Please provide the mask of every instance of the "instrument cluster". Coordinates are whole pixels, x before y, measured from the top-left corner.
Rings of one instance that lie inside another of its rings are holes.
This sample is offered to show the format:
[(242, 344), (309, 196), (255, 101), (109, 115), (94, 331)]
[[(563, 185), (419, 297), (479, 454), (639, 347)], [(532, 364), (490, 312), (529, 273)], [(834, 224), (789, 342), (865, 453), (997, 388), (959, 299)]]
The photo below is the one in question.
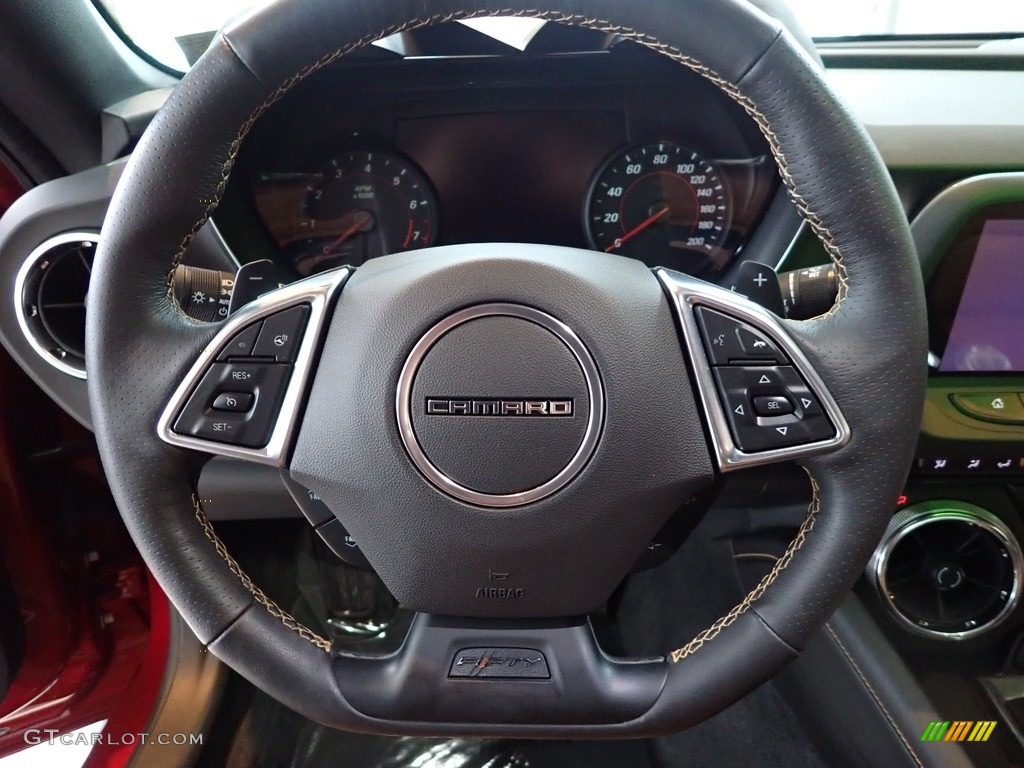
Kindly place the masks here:
[[(379, 255), (448, 244), (502, 241), (548, 243), (619, 254), (712, 280), (725, 274), (749, 240), (779, 188), (778, 174), (763, 139), (749, 119), (715, 88), (676, 65), (666, 74), (641, 61), (594, 61), (548, 61), (512, 78), (499, 62), (474, 63), (474, 80), (459, 79), (470, 62), (418, 62), (416, 69), (398, 68), (377, 83), (372, 70), (344, 100), (332, 90), (329, 78), (293, 97), (254, 139), (243, 173), (247, 188), (234, 199), (253, 211), (276, 261), (298, 277), (344, 265), (357, 266)], [(636, 88), (639, 70), (649, 77), (643, 88)]]

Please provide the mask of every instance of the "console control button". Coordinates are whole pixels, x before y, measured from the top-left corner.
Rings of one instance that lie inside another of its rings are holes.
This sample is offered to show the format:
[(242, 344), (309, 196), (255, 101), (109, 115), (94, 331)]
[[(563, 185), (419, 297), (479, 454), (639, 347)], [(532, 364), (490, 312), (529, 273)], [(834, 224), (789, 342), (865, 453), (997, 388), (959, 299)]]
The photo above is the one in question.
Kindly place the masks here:
[(334, 518), (333, 513), (315, 492), (296, 482), (290, 475), (287, 469), (282, 469), (280, 474), (283, 483), (302, 513), (312, 526), (318, 526)]
[(738, 362), (746, 362), (783, 363), (787, 362), (774, 343), (759, 331), (740, 321), (705, 307), (697, 307), (695, 311), (706, 349), (713, 365), (726, 365)]
[(952, 475), (966, 476), (979, 474), (1004, 476), (1009, 475), (1018, 476), (1024, 473), (1024, 460), (1017, 446), (1006, 444), (969, 443), (950, 450), (942, 450), (918, 455), (916, 459), (916, 471), (923, 474)]
[(332, 515), (332, 519), (316, 528), (317, 532), (333, 553), (350, 565), (364, 569), (372, 569), (355, 540), (348, 532), (340, 521)]
[[(831, 439), (836, 435), (835, 427), (823, 412), (817, 397), (813, 394), (794, 368), (789, 366), (728, 366), (714, 369), (715, 379), (732, 435), (737, 447), (744, 452), (755, 452), (806, 444)], [(774, 410), (767, 407), (769, 403), (787, 404), (792, 409), (787, 413), (774, 414)]]
[(232, 358), (252, 356), (255, 345), (263, 324), (261, 320), (248, 326), (234, 336), (218, 355), (218, 361), (225, 362)]
[(223, 392), (214, 399), (211, 408), (214, 410), (242, 413), (248, 412), (253, 402), (254, 397), (251, 393), (239, 392)]
[[(251, 448), (264, 447), (269, 441), (291, 373), (291, 366), (256, 362), (241, 363), (216, 363), (211, 366), (193, 392), (174, 425), (174, 431), (180, 434)], [(215, 409), (214, 404), (218, 396), (226, 391), (236, 395), (247, 394), (255, 401), (246, 412), (235, 412)]]
[(256, 342), (253, 354), (257, 357), (273, 357), (279, 362), (294, 362), (310, 310), (307, 305), (300, 305), (270, 316), (264, 320), (262, 329)]
[(320, 537), (335, 555), (350, 565), (365, 569), (372, 569), (358, 544), (328, 507), (317, 494), (294, 480), (286, 469), (282, 469), (280, 475), (285, 486), (301, 511)]
[(986, 392), (984, 393), (955, 393), (950, 395), (951, 401), (956, 408), (967, 415), (977, 419), (994, 423), (1009, 424), (1024, 424), (1024, 402), (1017, 392)]

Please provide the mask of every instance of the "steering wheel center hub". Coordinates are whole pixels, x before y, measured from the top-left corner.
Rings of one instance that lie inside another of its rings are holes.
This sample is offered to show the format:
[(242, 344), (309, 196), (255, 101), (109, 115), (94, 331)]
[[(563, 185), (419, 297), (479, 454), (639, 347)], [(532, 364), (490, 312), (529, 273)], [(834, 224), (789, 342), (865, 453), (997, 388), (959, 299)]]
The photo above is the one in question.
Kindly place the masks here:
[(570, 328), (547, 313), (519, 304), (483, 304), (456, 312), (433, 326), (413, 347), (399, 379), (396, 411), (404, 446), (424, 477), (448, 495), (484, 507), (512, 507), (540, 500), (565, 486), (589, 460), (599, 440), (603, 413), (603, 391), (598, 370), (587, 348)]

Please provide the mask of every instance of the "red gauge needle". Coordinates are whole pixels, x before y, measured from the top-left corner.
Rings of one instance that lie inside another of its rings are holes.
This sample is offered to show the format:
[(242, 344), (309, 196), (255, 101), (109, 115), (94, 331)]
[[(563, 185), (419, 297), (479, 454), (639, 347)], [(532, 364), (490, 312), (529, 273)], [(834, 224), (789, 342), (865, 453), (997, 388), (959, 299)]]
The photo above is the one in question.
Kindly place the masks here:
[(670, 208), (666, 206), (660, 210), (653, 214), (619, 238), (614, 241), (612, 245), (605, 249), (605, 253), (610, 253), (617, 249), (653, 224), (667, 213), (669, 212)]
[(330, 254), (340, 245), (356, 233), (371, 219), (371, 215), (367, 213), (361, 218), (357, 218), (351, 226), (343, 232), (341, 236), (337, 238), (334, 242), (324, 248), (322, 252), (325, 254)]

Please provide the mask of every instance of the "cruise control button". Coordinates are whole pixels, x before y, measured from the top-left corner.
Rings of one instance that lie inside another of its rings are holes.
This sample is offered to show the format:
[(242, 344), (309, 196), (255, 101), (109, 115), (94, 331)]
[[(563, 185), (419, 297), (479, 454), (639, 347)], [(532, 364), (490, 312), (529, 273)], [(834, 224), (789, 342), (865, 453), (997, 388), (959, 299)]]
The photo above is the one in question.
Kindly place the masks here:
[(263, 324), (261, 321), (248, 326), (234, 336), (221, 352), (218, 357), (218, 361), (226, 361), (231, 358), (252, 356), (253, 350), (261, 328)]
[(987, 392), (985, 393), (959, 393), (951, 394), (950, 398), (954, 406), (967, 415), (977, 419), (994, 423), (1011, 424), (1024, 424), (1024, 404), (1016, 392)]
[[(244, 363), (216, 363), (211, 366), (193, 392), (174, 425), (173, 430), (180, 434), (251, 448), (264, 447), (269, 441), (291, 373), (291, 365), (248, 362)], [(217, 410), (212, 407), (217, 394), (226, 392), (250, 395), (255, 401), (245, 413)]]
[(307, 305), (299, 305), (266, 318), (254, 349), (254, 357), (274, 357), (280, 362), (294, 362), (310, 310)]
[(755, 396), (753, 400), (754, 413), (758, 416), (769, 417), (785, 415), (793, 413), (795, 409), (793, 405), (786, 396)]
[(250, 408), (254, 399), (253, 395), (249, 393), (235, 392), (221, 392), (214, 400), (211, 406), (213, 410), (241, 413), (247, 412)]

